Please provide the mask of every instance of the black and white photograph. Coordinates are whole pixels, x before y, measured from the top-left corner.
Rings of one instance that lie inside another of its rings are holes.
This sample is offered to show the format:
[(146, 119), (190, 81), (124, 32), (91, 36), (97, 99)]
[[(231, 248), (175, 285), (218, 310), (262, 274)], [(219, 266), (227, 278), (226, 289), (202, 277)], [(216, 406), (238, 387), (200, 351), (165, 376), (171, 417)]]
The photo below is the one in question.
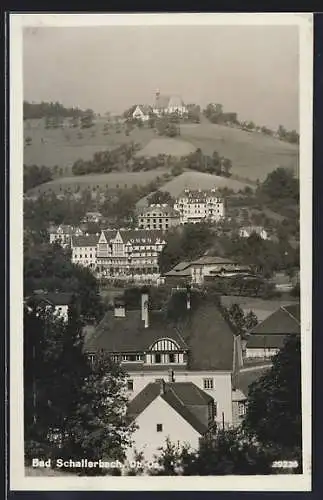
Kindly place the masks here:
[(18, 490), (222, 490), (305, 491), (311, 489), (312, 113), (312, 14), (21, 14), (10, 14), (10, 488)]

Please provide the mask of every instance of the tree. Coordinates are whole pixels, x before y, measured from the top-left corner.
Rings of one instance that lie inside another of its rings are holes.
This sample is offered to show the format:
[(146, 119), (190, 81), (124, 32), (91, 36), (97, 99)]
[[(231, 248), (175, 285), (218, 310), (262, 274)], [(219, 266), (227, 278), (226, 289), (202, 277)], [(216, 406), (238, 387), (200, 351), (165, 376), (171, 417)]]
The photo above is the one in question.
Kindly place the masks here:
[[(92, 365), (84, 352), (83, 339), (76, 311), (72, 309), (68, 324), (56, 319), (44, 310), (36, 314), (25, 310), (24, 319), (24, 351), (25, 437), (25, 453), (27, 461), (34, 456), (36, 449), (40, 456), (78, 460), (85, 458), (92, 460), (123, 460), (125, 448), (129, 443), (133, 428), (126, 419), (125, 414), (127, 400), (124, 392), (126, 376), (119, 366), (103, 355), (99, 355)], [(84, 474), (98, 474), (98, 469), (75, 469)]]
[(296, 336), (289, 336), (281, 350), (273, 359), (272, 368), (264, 375), (250, 386), (249, 391), (247, 412), (244, 422), (244, 427), (249, 434), (253, 436), (263, 445), (267, 445), (278, 448), (281, 457), (286, 455), (297, 457), (300, 461), (300, 452), (302, 444), (301, 384), (301, 361), (300, 338)]
[(159, 191), (159, 190), (154, 193), (148, 197), (148, 200), (149, 204), (168, 204), (173, 205), (174, 201), (173, 197), (171, 196), (169, 192), (165, 191)]
[(197, 452), (191, 451), (188, 447), (175, 445), (167, 441), (165, 447), (160, 450), (161, 452), (157, 459), (160, 468), (156, 475), (213, 475), (211, 476), (234, 475), (271, 474), (272, 455), (269, 449), (259, 447), (256, 442), (249, 437), (239, 428), (236, 429), (221, 430), (201, 440), (200, 448)]
[(290, 202), (290, 200), (298, 203), (299, 199), (299, 182), (296, 178), (292, 170), (281, 167), (279, 167), (273, 171), (269, 173), (267, 177), (260, 187), (259, 190), (261, 194), (264, 194), (273, 200), (285, 201)]

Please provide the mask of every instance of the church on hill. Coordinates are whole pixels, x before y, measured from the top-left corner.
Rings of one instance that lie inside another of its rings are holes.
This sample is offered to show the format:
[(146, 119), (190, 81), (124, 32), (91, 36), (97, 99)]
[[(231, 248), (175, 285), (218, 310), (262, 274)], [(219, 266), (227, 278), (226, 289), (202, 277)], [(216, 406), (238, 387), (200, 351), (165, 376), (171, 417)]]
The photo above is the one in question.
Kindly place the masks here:
[(154, 103), (152, 107), (155, 114), (159, 116), (164, 114), (168, 114), (177, 113), (184, 116), (188, 111), (187, 107), (184, 103), (181, 97), (177, 95), (162, 95), (158, 89), (155, 94), (155, 99)]

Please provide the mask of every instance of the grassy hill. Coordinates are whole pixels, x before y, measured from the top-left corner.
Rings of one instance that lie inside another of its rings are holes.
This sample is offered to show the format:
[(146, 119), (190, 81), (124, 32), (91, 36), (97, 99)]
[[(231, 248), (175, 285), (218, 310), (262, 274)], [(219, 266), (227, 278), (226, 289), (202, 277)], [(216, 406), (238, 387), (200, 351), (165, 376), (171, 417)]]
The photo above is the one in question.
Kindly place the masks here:
[(28, 191), (28, 195), (31, 195), (52, 192), (58, 194), (62, 191), (70, 188), (73, 192), (79, 188), (81, 191), (88, 188), (92, 189), (97, 188), (102, 191), (109, 189), (126, 189), (136, 186), (145, 186), (158, 177), (162, 177), (168, 170), (161, 168), (156, 170), (143, 172), (116, 172), (105, 174), (96, 174), (58, 178), (54, 180), (36, 187)]
[[(182, 193), (185, 188), (194, 189), (201, 189), (222, 188), (226, 187), (236, 191), (241, 189), (250, 184), (229, 178), (223, 177), (205, 173), (190, 171), (186, 171), (163, 185), (160, 189), (160, 191), (167, 191), (175, 198)], [(137, 206), (144, 206), (147, 202), (147, 197), (143, 197), (138, 203)]]
[(230, 159), (232, 162), (232, 174), (253, 180), (259, 179), (261, 182), (267, 175), (267, 174), (279, 166), (292, 168), (298, 176), (299, 148), (296, 146), (256, 132), (247, 132), (239, 129), (208, 123), (202, 123), (200, 124), (186, 124), (181, 126), (181, 139), (188, 141), (196, 147), (201, 149), (205, 154), (211, 155), (215, 149), (220, 155)]
[[(60, 177), (71, 177), (71, 167), (77, 159), (90, 160), (96, 152), (114, 148), (123, 143), (134, 142), (140, 144), (142, 149), (138, 152), (138, 156), (153, 156), (162, 153), (177, 156), (185, 155), (200, 147), (204, 153), (211, 155), (215, 149), (220, 155), (232, 160), (232, 177), (253, 181), (257, 179), (262, 180), (274, 169), (278, 166), (290, 167), (298, 174), (298, 147), (261, 134), (204, 122), (199, 124), (181, 124), (181, 136), (173, 138), (156, 137), (154, 130), (145, 127), (139, 128), (135, 127), (130, 134), (126, 135), (124, 127), (120, 126), (120, 133), (115, 126), (111, 126), (108, 134), (104, 134), (104, 120), (98, 121), (92, 128), (83, 130), (66, 127), (62, 129), (46, 129), (42, 120), (31, 120), (24, 123), (24, 135), (31, 138), (31, 144), (24, 147), (24, 164), (29, 165), (35, 164), (53, 167), (58, 164)], [(65, 179), (64, 184), (79, 182)], [(98, 184), (102, 182), (98, 175)], [(90, 184), (97, 182), (89, 180)], [(132, 174), (122, 174), (128, 176)]]

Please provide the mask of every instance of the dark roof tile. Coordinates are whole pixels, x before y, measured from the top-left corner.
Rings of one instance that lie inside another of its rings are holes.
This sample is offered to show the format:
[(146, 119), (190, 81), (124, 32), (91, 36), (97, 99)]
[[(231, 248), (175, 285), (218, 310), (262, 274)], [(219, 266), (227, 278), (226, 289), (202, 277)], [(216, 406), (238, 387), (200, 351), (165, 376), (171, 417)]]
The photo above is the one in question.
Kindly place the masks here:
[(292, 304), (294, 305), (281, 307), (253, 328), (249, 333), (253, 335), (255, 334), (262, 335), (277, 335), (300, 334), (300, 320), (299, 322), (300, 315), (299, 304)]

